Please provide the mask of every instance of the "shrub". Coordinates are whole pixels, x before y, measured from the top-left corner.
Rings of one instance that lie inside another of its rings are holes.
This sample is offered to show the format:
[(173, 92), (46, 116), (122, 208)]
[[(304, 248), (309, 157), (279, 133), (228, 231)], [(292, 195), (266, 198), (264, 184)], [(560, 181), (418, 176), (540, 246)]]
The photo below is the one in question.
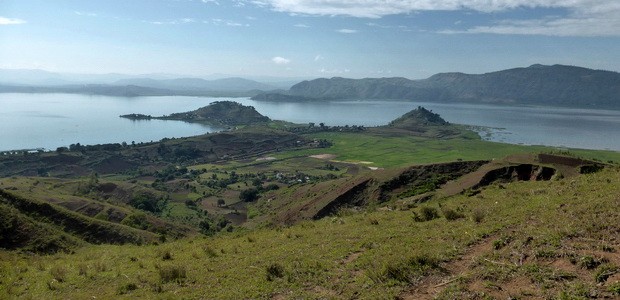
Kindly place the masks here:
[(266, 277), (267, 281), (272, 281), (277, 278), (281, 278), (284, 277), (284, 268), (281, 264), (277, 263), (273, 263), (266, 267)]
[(136, 284), (134, 283), (128, 283), (121, 285), (118, 289), (118, 294), (121, 295), (126, 294), (131, 291), (135, 290), (138, 288)]
[(418, 215), (415, 211), (413, 212), (414, 216), (414, 221), (419, 222), (429, 221), (438, 218), (439, 216), (437, 209), (430, 207), (425, 206), (420, 208), (420, 214)]
[(501, 249), (507, 245), (512, 241), (512, 237), (506, 236), (508, 237), (502, 237), (498, 239), (493, 242), (493, 247), (496, 251), (497, 250)]
[(135, 228), (145, 230), (149, 228), (150, 227), (150, 223), (148, 222), (146, 214), (145, 214), (141, 212), (136, 212), (138, 213), (133, 213), (126, 216), (121, 222), (121, 224), (129, 226)]
[(484, 211), (478, 208), (473, 210), (471, 218), (475, 223), (481, 223), (484, 218), (485, 214)]
[(78, 266), (78, 274), (81, 276), (87, 276), (88, 270), (88, 266), (84, 263), (80, 263)]
[(242, 191), (239, 196), (239, 199), (245, 202), (252, 202), (258, 199), (259, 195), (259, 193), (258, 189), (254, 188), (250, 188)]
[(620, 296), (620, 282), (617, 282), (612, 284), (608, 287), (608, 291), (612, 293), (613, 295)]
[(68, 273), (66, 268), (63, 266), (55, 266), (50, 269), (50, 273), (54, 279), (58, 281), (58, 282), (62, 282), (66, 281), (67, 273)]
[(442, 209), (442, 213), (447, 220), (450, 221), (451, 221), (466, 217), (461, 213), (454, 210), (450, 208), (445, 207), (443, 208)]
[(204, 249), (205, 254), (210, 258), (214, 258), (218, 256), (217, 252), (211, 247), (207, 245)]
[(427, 275), (432, 271), (440, 268), (439, 263), (436, 259), (425, 256), (415, 256), (405, 260), (403, 260), (388, 264), (384, 267), (381, 273), (381, 278), (388, 280), (393, 280), (405, 283), (411, 283), (420, 277)]
[(172, 260), (172, 256), (170, 252), (171, 251), (166, 250), (162, 255), (162, 260)]
[(162, 282), (164, 283), (173, 281), (180, 282), (186, 278), (187, 276), (187, 272), (185, 267), (181, 266), (167, 265), (168, 266), (164, 266), (160, 267), (159, 272), (160, 277)]
[(599, 267), (595, 274), (595, 278), (596, 282), (601, 283), (605, 282), (611, 276), (618, 272), (618, 267), (612, 264), (604, 264), (600, 266)]
[(584, 256), (580, 258), (579, 263), (579, 267), (584, 268), (582, 269), (587, 269), (589, 270), (594, 269), (600, 265), (601, 265), (602, 262), (598, 260), (591, 256)]

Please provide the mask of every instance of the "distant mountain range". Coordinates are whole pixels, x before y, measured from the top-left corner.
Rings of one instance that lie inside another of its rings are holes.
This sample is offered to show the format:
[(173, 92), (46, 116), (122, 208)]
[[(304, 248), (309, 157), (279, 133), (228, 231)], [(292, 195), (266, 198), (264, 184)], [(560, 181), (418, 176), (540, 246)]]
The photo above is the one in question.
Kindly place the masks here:
[(290, 86), (290, 82), (282, 81), (271, 84), (237, 77), (224, 78), (209, 80), (201, 78), (175, 78), (165, 74), (151, 74), (140, 77), (120, 74), (84, 75), (51, 73), (39, 70), (0, 70), (0, 92), (33, 93), (71, 93), (134, 97), (139, 96), (161, 96), (165, 95), (251, 97), (255, 100), (300, 102), (305, 101), (324, 101), (350, 99), (408, 100), (413, 101), (541, 105), (571, 107), (584, 107), (620, 109), (620, 73), (562, 65), (544, 66), (539, 64), (524, 68), (518, 68), (482, 74), (442, 73), (420, 80), (412, 80), (405, 78), (375, 78), (351, 79), (336, 77), (330, 79), (322, 78), (303, 81), (293, 85), (287, 90), (281, 89)]
[(125, 79), (114, 82), (114, 85), (124, 86), (131, 85), (154, 88), (159, 88), (171, 90), (186, 91), (233, 91), (237, 92), (242, 91), (253, 91), (251, 90), (264, 91), (273, 90), (277, 87), (255, 81), (241, 78), (228, 78), (213, 80), (208, 80), (197, 78), (184, 78), (159, 80), (148, 78), (137, 78), (135, 79)]
[(433, 102), (454, 102), (539, 105), (620, 108), (620, 73), (561, 65), (546, 66), (542, 65), (533, 65), (526, 68), (518, 68), (477, 75), (458, 73), (441, 73), (422, 80), (411, 80), (404, 78), (379, 78), (349, 79), (337, 77), (329, 79), (322, 78), (298, 83), (285, 92), (265, 93), (252, 97), (256, 100), (281, 101), (322, 101), (340, 99), (391, 99)]
[(185, 91), (232, 91), (236, 92), (258, 90), (265, 91), (279, 89), (286, 89), (306, 78), (297, 78), (262, 76), (249, 76), (245, 78), (223, 74), (216, 74), (200, 77), (191, 77), (179, 75), (160, 73), (156, 73), (137, 75), (130, 75), (114, 73), (104, 74), (85, 74), (57, 73), (34, 69), (0, 69), (0, 85), (7, 86), (55, 87), (63, 87), (81, 85), (99, 85), (122, 86), (132, 85), (152, 88)]

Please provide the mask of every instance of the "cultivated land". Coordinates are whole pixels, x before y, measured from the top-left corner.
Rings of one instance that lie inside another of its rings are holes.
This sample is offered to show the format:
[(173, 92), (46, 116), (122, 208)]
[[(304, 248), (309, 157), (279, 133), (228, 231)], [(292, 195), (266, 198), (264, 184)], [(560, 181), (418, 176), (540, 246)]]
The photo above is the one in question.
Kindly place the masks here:
[(485, 142), (462, 126), (449, 124), (421, 107), (383, 127), (299, 125), (253, 118), (261, 122), (236, 126), (235, 130), (202, 136), (134, 145), (77, 145), (50, 153), (0, 155), (0, 248), (0, 298), (129, 298), (286, 299), (309, 298), (346, 299), (433, 299), (542, 298), (575, 299), (620, 297), (620, 215), (616, 212), (620, 204), (620, 152), (569, 150)]

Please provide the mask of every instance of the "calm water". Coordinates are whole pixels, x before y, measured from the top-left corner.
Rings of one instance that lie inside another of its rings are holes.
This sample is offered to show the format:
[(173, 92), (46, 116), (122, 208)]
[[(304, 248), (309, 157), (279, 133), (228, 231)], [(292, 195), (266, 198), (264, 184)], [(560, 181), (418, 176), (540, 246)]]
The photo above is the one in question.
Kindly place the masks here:
[[(281, 103), (259, 102), (244, 98), (230, 99), (255, 107), (259, 112), (271, 118), (301, 123), (323, 122), (327, 125), (361, 125), (370, 126), (383, 125), (419, 105), (437, 112), (449, 122), (490, 127), (490, 135), (482, 134), (486, 139), (518, 144), (535, 144), (579, 148), (620, 150), (620, 111), (600, 110), (456, 104), (440, 104), (413, 102), (354, 101), (323, 103)], [(123, 142), (142, 142), (155, 141), (165, 137), (181, 137), (201, 134), (218, 130), (208, 126), (175, 121), (135, 121), (119, 118), (120, 114), (137, 113), (160, 115), (193, 110), (223, 98), (179, 97), (143, 97), (133, 98), (56, 94), (0, 94), (0, 117), (3, 121), (0, 131), (0, 150), (44, 148), (50, 149), (75, 143), (92, 144)]]

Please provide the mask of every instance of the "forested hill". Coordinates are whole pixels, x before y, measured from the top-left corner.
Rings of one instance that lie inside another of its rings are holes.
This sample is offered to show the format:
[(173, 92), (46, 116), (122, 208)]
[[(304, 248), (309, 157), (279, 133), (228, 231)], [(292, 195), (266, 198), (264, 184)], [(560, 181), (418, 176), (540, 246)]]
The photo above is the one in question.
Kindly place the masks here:
[(396, 99), (435, 102), (462, 102), (485, 103), (529, 104), (544, 105), (591, 107), (599, 107), (620, 109), (620, 73), (608, 71), (595, 70), (579, 67), (560, 65), (547, 66), (541, 65), (533, 65), (526, 68), (518, 68), (476, 75), (460, 73), (441, 73), (424, 80), (411, 80), (404, 78), (379, 78), (349, 79), (336, 77), (329, 79), (324, 78), (301, 82), (295, 85), (287, 92), (280, 95), (266, 94), (254, 97), (258, 100), (287, 99), (283, 96), (290, 96), (293, 100), (301, 98), (319, 100), (346, 99)]

